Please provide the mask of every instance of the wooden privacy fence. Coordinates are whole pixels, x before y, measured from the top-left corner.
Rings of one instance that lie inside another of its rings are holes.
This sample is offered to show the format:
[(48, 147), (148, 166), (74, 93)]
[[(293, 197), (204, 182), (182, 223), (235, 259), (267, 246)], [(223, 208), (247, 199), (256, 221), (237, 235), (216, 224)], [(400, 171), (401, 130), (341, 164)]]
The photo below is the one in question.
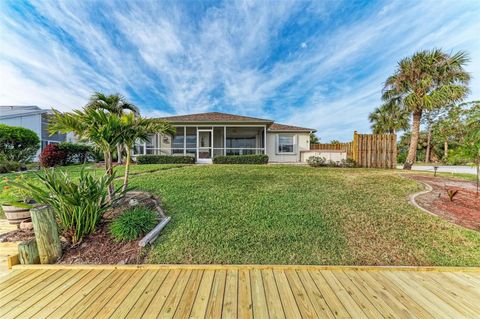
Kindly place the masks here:
[(347, 158), (355, 160), (355, 161), (359, 167), (376, 168), (395, 168), (397, 163), (397, 155), (396, 134), (358, 134), (355, 130), (353, 142), (333, 144), (311, 144), (310, 149), (313, 150), (342, 150), (347, 152)]

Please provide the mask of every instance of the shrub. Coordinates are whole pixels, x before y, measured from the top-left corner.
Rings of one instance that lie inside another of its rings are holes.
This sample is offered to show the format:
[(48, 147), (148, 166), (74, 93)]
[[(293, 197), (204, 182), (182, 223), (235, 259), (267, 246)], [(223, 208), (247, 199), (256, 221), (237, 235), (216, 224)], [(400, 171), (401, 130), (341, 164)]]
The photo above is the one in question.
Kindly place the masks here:
[(318, 156), (312, 156), (307, 159), (308, 166), (309, 165), (313, 167), (336, 167), (349, 168), (353, 168), (357, 166), (356, 162), (352, 159), (348, 158), (347, 159), (343, 159), (340, 161), (336, 161), (328, 160), (327, 162), (326, 158)]
[(268, 155), (262, 154), (258, 155), (233, 155), (221, 156), (217, 156), (213, 158), (213, 163), (218, 164), (267, 164), (268, 162)]
[(91, 148), (89, 145), (73, 143), (63, 142), (57, 145), (59, 149), (66, 152), (66, 157), (65, 164), (80, 163), (84, 163), (88, 160), (89, 156), (93, 157)]
[(65, 165), (65, 164), (67, 160), (67, 152), (59, 148), (60, 147), (56, 144), (50, 144), (45, 147), (40, 155), (39, 161), (41, 167), (51, 167)]
[(20, 170), (24, 168), (25, 167), (21, 164), (17, 162), (9, 161), (1, 161), (0, 159), (0, 174), (4, 173), (15, 172)]
[(52, 169), (46, 169), (43, 174), (35, 174), (42, 184), (41, 188), (29, 182), (14, 185), (29, 190), (33, 199), (38, 203), (50, 205), (54, 210), (65, 237), (75, 244), (82, 240), (84, 237), (94, 232), (97, 224), (100, 220), (104, 213), (119, 197), (114, 192), (112, 201), (108, 201), (108, 188), (115, 178), (115, 174), (111, 176), (105, 175), (99, 178), (88, 173), (82, 168), (79, 177), (74, 179), (66, 173)]
[(40, 140), (36, 133), (31, 130), (21, 127), (17, 127), (0, 124), (0, 159), (4, 160), (24, 163), (30, 161), (40, 147)]
[(130, 241), (138, 239), (141, 236), (147, 233), (156, 226), (158, 221), (156, 213), (146, 208), (138, 207), (131, 210), (126, 211), (112, 222), (110, 226), (110, 232), (116, 242)]
[(163, 155), (140, 155), (136, 157), (136, 161), (141, 164), (194, 164), (195, 162), (195, 158), (191, 156), (183, 156)]

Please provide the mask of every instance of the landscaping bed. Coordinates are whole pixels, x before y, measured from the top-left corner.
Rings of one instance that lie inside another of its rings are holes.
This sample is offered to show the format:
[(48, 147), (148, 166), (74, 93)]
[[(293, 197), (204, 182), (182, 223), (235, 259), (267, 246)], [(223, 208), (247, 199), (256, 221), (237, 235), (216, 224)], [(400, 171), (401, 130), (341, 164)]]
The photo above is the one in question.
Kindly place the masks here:
[[(461, 226), (475, 230), (480, 231), (480, 196), (476, 196), (476, 187), (475, 183), (456, 179), (452, 179), (441, 177), (434, 177), (422, 175), (414, 175), (408, 174), (407, 177), (427, 184), (432, 187), (432, 191), (420, 195), (415, 198), (417, 204), (434, 214), (444, 219)], [(447, 193), (447, 189), (457, 190), (458, 192), (451, 201)]]

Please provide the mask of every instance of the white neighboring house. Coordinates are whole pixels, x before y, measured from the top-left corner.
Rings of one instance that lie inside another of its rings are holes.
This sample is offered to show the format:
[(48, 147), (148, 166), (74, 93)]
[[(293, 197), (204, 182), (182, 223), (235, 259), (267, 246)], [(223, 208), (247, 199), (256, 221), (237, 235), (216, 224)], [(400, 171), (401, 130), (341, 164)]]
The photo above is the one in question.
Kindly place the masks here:
[(67, 141), (71, 142), (75, 141), (73, 135), (59, 134), (50, 135), (48, 131), (48, 115), (53, 113), (50, 109), (43, 109), (37, 106), (0, 106), (0, 124), (5, 124), (11, 126), (23, 127), (34, 131), (38, 136), (41, 142), (41, 147), (34, 160), (37, 160), (40, 153), (48, 144), (56, 144)]

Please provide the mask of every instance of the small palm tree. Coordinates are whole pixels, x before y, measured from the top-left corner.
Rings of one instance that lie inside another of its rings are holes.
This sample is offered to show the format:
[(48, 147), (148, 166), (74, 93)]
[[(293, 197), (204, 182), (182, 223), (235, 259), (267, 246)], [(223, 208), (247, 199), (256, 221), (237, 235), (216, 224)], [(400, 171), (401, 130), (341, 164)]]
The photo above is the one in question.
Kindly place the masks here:
[(372, 124), (372, 130), (374, 134), (386, 134), (384, 133), (395, 134), (401, 130), (406, 130), (410, 128), (409, 121), (409, 112), (404, 109), (397, 103), (389, 102), (391, 103), (386, 103), (381, 106), (376, 108), (369, 116), (369, 120)]
[[(129, 112), (139, 116), (140, 111), (135, 105), (127, 101), (122, 95), (118, 94), (106, 95), (100, 92), (95, 92), (91, 97), (85, 108), (88, 109), (101, 109), (106, 111), (119, 117)], [(118, 162), (122, 164), (122, 159), (123, 145), (119, 144), (117, 147), (117, 154)]]
[(431, 110), (455, 103), (460, 101), (469, 93), (468, 86), (470, 76), (463, 68), (469, 59), (466, 53), (461, 51), (455, 54), (451, 55), (445, 53), (440, 50), (435, 49), (430, 51), (421, 51), (416, 53), (412, 56), (401, 60), (395, 73), (387, 79), (385, 83), (382, 97), (385, 102), (390, 103), (397, 103), (404, 109), (412, 114), (412, 131), (408, 154), (404, 165), (404, 169), (410, 169), (415, 161), (422, 114), (425, 110)]
[(123, 191), (125, 192), (128, 186), (129, 170), (131, 162), (131, 151), (135, 143), (148, 141), (151, 134), (159, 133), (162, 134), (175, 134), (175, 129), (167, 122), (155, 119), (148, 119), (132, 113), (123, 115), (120, 119), (121, 123), (121, 143), (124, 145), (127, 152), (126, 158), (124, 179), (123, 186)]
[[(73, 132), (82, 140), (92, 142), (95, 148), (103, 152), (105, 161), (105, 169), (108, 176), (113, 176), (113, 171), (112, 154), (116, 148), (122, 141), (122, 125), (119, 117), (103, 110), (92, 108), (84, 108), (84, 110), (76, 110), (72, 112), (62, 113), (54, 109), (49, 126), (49, 131), (53, 134), (57, 132), (66, 133)], [(109, 187), (109, 200), (112, 201), (113, 187), (113, 183)]]

